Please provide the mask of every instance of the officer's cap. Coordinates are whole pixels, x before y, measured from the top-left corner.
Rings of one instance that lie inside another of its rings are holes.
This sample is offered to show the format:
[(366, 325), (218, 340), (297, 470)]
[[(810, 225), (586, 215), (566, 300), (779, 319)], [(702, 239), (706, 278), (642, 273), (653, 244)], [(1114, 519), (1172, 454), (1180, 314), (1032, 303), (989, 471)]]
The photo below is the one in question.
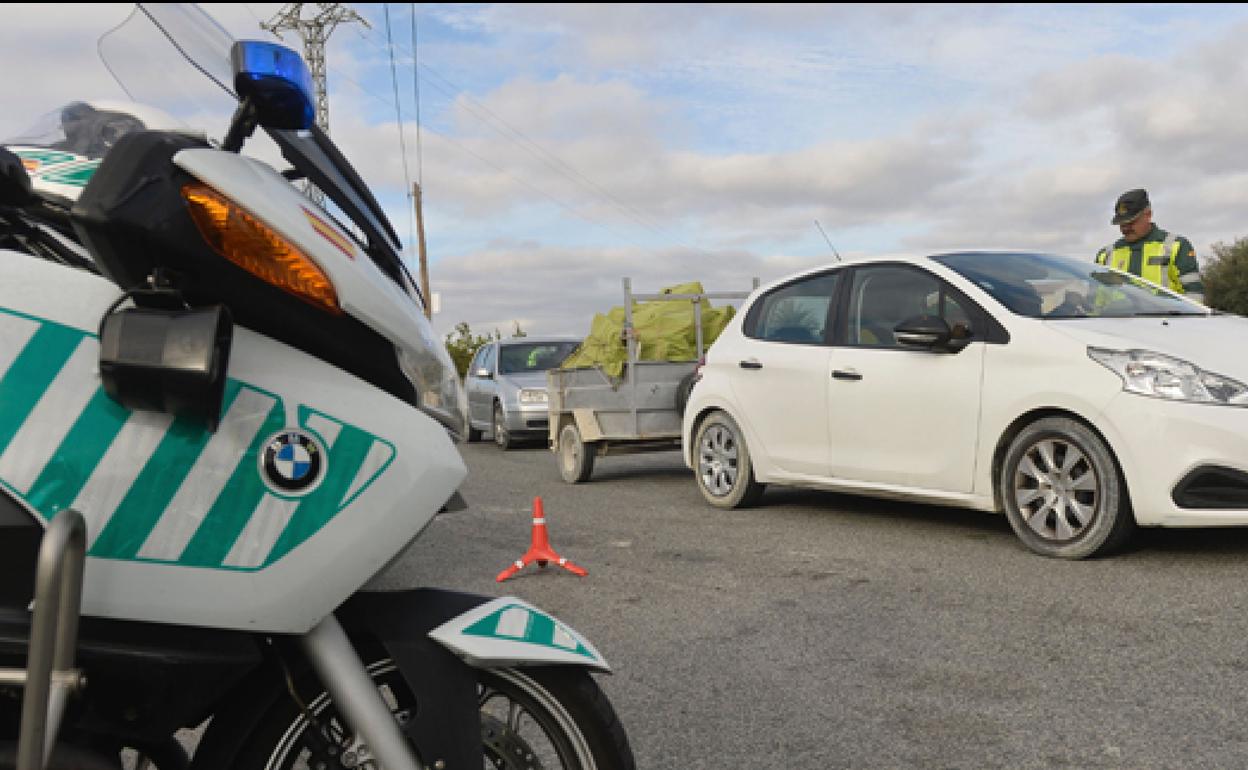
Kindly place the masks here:
[(1118, 199), (1115, 206), (1114, 214), (1111, 224), (1116, 225), (1132, 221), (1151, 206), (1146, 189), (1133, 189), (1122, 194)]

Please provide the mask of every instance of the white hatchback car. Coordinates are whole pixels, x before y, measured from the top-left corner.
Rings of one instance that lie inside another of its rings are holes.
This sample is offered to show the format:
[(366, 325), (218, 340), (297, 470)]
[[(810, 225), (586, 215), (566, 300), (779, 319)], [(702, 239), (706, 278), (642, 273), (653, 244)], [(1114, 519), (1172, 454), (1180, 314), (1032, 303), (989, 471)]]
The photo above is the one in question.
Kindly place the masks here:
[(1248, 319), (1218, 313), (1127, 274), (1084, 261), (1039, 254), (971, 252), (919, 258), (862, 260), (803, 272), (758, 289), (711, 347), (683, 417), (684, 455), (707, 502), (725, 509), (753, 503), (767, 483), (806, 486), (1004, 512), (1023, 544), (1043, 555), (1075, 559), (1111, 551), (1124, 543), (1137, 526), (1248, 526)]

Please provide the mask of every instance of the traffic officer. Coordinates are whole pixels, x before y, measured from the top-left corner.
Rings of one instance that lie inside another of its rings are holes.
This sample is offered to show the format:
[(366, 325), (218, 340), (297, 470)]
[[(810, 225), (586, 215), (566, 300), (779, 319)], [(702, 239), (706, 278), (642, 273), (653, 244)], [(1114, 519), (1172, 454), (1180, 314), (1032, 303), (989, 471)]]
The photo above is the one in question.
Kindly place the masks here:
[(1119, 226), (1124, 237), (1101, 249), (1096, 256), (1097, 263), (1128, 272), (1194, 300), (1204, 303), (1204, 292), (1200, 277), (1199, 266), (1194, 249), (1186, 238), (1163, 230), (1152, 223), (1152, 210), (1146, 189), (1133, 189), (1124, 193), (1118, 198), (1111, 224)]

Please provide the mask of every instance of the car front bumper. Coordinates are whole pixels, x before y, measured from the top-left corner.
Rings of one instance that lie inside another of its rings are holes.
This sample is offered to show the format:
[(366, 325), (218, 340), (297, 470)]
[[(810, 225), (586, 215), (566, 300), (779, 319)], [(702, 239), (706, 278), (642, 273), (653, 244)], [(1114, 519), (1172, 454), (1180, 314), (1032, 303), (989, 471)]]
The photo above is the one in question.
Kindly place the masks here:
[(514, 434), (537, 433), (544, 433), (548, 431), (549, 412), (547, 403), (509, 404), (505, 410), (505, 419), (507, 430)]
[(1248, 408), (1169, 401), (1124, 392), (1110, 402), (1097, 426), (1111, 443), (1126, 478), (1137, 521), (1143, 526), (1191, 527), (1248, 525)]

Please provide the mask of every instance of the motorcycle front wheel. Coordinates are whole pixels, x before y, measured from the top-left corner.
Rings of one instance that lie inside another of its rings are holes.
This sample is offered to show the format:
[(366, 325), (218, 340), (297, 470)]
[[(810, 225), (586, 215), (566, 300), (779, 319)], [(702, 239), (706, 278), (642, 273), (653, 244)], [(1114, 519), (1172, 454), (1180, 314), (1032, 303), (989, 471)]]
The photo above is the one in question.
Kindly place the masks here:
[[(476, 671), (486, 769), (501, 770), (634, 770), (635, 766), (624, 729), (597, 683), (585, 671), (554, 667)], [(371, 758), (368, 748), (349, 736), (328, 694), (322, 691), (300, 708), (289, 698), (280, 699), (265, 715), (237, 753), (236, 770), (337, 770), (341, 768), (385, 770)], [(416, 704), (396, 665), (389, 659), (379, 659), (366, 666), (400, 725), (410, 718)]]

